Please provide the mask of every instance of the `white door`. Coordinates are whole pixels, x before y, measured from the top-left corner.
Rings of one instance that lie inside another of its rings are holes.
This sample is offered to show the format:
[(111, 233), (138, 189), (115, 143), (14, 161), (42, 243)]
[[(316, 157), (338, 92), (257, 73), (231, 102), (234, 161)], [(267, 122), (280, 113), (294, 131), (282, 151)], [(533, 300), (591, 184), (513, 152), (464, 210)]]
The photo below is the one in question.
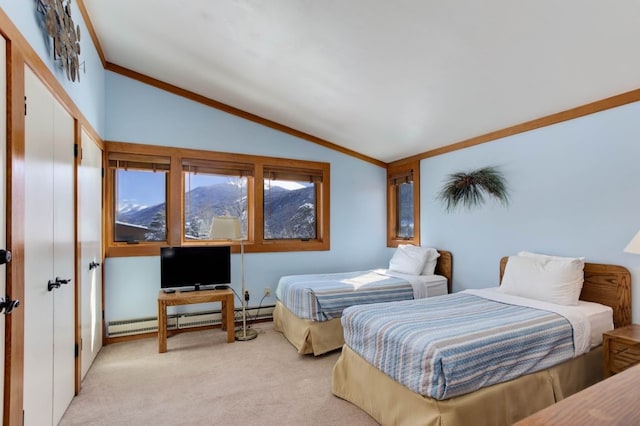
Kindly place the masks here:
[(74, 152), (75, 130), (73, 117), (55, 99), (53, 103), (54, 119), (54, 135), (53, 178), (54, 183), (53, 214), (53, 228), (54, 258), (53, 279), (60, 278), (68, 283), (52, 291), (54, 311), (53, 324), (54, 343), (53, 392), (53, 425), (58, 424), (75, 394), (75, 343), (76, 324), (75, 313), (75, 254), (76, 246), (75, 223), (74, 177), (75, 163)]
[(29, 68), (25, 68), (25, 89), (27, 113), (25, 119), (25, 236), (24, 355), (24, 425), (57, 424), (74, 395), (75, 387), (75, 337), (74, 283), (70, 282), (48, 290), (48, 283), (60, 282), (73, 278), (75, 249), (73, 182), (73, 158), (74, 124), (72, 118)]
[[(6, 164), (6, 156), (7, 152), (6, 147), (6, 42), (4, 38), (0, 37), (0, 250), (7, 250), (6, 243)], [(4, 315), (0, 314), (0, 372), (4, 378), (5, 339), (5, 320)], [(6, 297), (6, 266), (0, 266), (0, 297)], [(4, 386), (0, 386), (0, 401), (4, 401)], [(3, 419), (3, 404), (0, 404), (0, 419)]]
[(78, 171), (78, 234), (80, 246), (79, 275), (81, 323), (81, 378), (84, 378), (95, 358), (102, 346), (102, 251), (102, 223), (101, 219), (102, 207), (102, 150), (83, 129), (80, 167)]

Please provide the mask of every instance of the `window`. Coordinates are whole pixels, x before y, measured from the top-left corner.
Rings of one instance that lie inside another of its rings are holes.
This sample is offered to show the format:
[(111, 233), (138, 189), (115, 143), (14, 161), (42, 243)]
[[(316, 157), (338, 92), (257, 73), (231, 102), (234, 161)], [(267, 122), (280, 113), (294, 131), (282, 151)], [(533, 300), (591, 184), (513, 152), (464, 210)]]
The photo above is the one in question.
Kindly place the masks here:
[(411, 243), (416, 245), (420, 245), (419, 208), (419, 161), (409, 163), (397, 166), (389, 167), (387, 172), (388, 184), (387, 198), (388, 222), (387, 226), (388, 246), (394, 247), (402, 243)]
[[(250, 252), (329, 250), (329, 164), (317, 162), (122, 143), (106, 142), (109, 171), (106, 181), (105, 202), (107, 214), (107, 256), (158, 255), (162, 246), (200, 245), (221, 244), (210, 237), (210, 228), (214, 216), (228, 215), (240, 217), (245, 251)], [(233, 251), (238, 250), (239, 242), (233, 242)]]
[(253, 176), (253, 165), (248, 163), (226, 162), (191, 159), (183, 159), (182, 164), (184, 188), (184, 240), (209, 240), (212, 221), (214, 216), (235, 216), (240, 219), (243, 238), (247, 239), (248, 222), (247, 224), (249, 178)]
[(109, 167), (114, 184), (114, 209), (112, 214), (115, 219), (113, 230), (113, 242), (136, 243), (154, 241), (166, 241), (167, 236), (166, 217), (166, 189), (167, 181), (166, 177), (170, 162), (169, 157), (150, 157), (132, 154), (111, 153), (109, 157)]
[(265, 167), (264, 172), (264, 240), (287, 239), (311, 240), (317, 237), (316, 202), (317, 184), (322, 183), (322, 172), (318, 170), (305, 170), (290, 168)]

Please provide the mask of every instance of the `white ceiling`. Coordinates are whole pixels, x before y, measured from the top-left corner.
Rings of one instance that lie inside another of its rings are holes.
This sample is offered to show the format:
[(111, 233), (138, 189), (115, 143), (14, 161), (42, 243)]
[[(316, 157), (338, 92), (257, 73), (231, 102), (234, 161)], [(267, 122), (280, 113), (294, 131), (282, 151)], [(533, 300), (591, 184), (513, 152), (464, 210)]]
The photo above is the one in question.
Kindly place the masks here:
[(264, 0), (83, 0), (107, 61), (240, 109), (387, 163), (628, 91), (640, 88), (640, 0), (535, 0), (465, 0)]

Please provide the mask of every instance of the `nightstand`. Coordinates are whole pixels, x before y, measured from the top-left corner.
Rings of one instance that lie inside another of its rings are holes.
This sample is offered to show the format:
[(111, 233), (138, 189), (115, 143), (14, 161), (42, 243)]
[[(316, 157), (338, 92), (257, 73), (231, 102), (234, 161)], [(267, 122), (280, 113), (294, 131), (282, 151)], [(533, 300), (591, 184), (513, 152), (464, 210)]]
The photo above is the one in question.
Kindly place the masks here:
[(636, 324), (631, 325), (615, 329), (604, 333), (603, 338), (604, 374), (605, 378), (622, 371), (632, 366), (640, 363), (640, 325)]

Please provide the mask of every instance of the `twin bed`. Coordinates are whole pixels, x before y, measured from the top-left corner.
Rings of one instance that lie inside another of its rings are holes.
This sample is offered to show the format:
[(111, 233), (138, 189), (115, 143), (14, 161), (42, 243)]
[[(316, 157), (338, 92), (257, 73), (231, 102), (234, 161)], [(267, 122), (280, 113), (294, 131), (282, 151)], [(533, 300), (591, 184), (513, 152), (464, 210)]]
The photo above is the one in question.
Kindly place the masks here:
[[(419, 425), (509, 425), (603, 379), (601, 338), (605, 330), (630, 324), (630, 273), (621, 266), (580, 263), (580, 286), (566, 286), (560, 291), (556, 288), (548, 288), (552, 303), (522, 297), (502, 280), (509, 258), (503, 258), (500, 265), (502, 288), (460, 292), (440, 297), (371, 305), (360, 305), (346, 308), (342, 316), (345, 344), (333, 371), (332, 392), (362, 409), (382, 424)], [(546, 274), (555, 260), (537, 266), (534, 260), (513, 259), (507, 274), (511, 279), (519, 273), (528, 286), (515, 290), (532, 291), (531, 279), (540, 269)], [(531, 262), (536, 268), (525, 272), (514, 270), (518, 262)], [(560, 271), (556, 276), (569, 283), (573, 277)], [(575, 296), (575, 301), (556, 305), (556, 299), (564, 300)], [(549, 295), (541, 294), (540, 299), (546, 299)]]
[(427, 275), (419, 275), (400, 273), (387, 269), (328, 274), (295, 275), (282, 277), (276, 290), (276, 306), (273, 314), (275, 330), (282, 332), (300, 354), (311, 354), (318, 355), (341, 348), (344, 343), (344, 337), (341, 321), (342, 311), (348, 306), (384, 302), (409, 300), (446, 294), (451, 292), (452, 264), (452, 254), (447, 251), (437, 251), (438, 255), (434, 272)]

